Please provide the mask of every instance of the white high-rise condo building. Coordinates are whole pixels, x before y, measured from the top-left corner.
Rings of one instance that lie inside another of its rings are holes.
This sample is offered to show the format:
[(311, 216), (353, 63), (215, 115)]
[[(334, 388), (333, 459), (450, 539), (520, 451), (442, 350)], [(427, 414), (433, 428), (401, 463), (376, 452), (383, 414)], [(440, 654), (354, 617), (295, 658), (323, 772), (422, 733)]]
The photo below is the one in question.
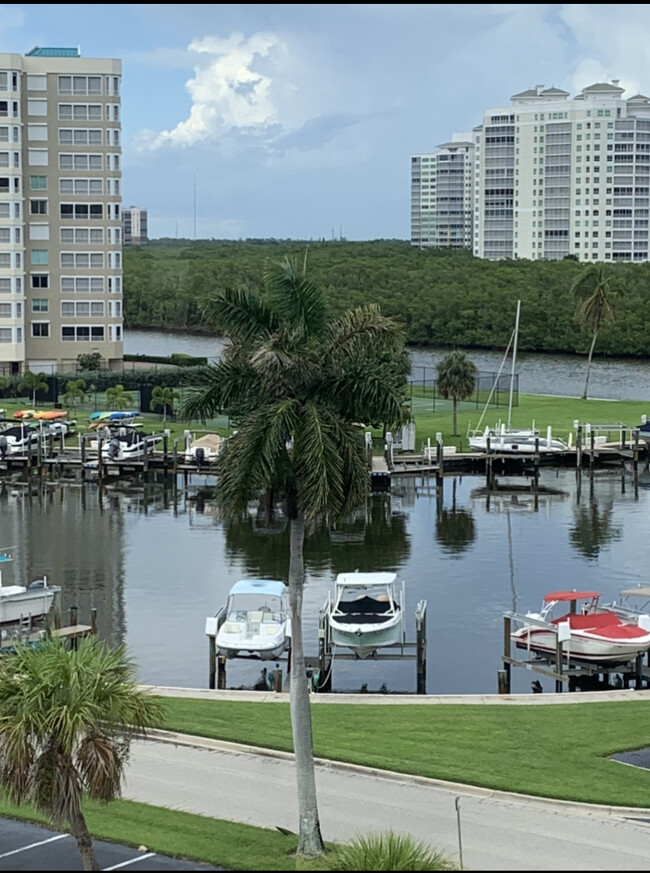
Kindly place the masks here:
[(122, 305), (121, 127), (120, 111), (121, 61), (114, 59), (85, 59), (77, 48), (35, 48), (24, 56), (0, 52), (0, 376), (30, 371), (48, 373), (74, 371), (78, 355), (98, 351), (104, 367), (121, 367), (123, 358)]
[[(510, 106), (485, 110), (482, 123), (469, 134), (458, 134), (431, 154), (412, 156), (411, 239), (412, 246), (458, 246), (458, 237), (450, 234), (450, 205), (446, 189), (441, 197), (439, 168), (464, 149), (463, 157), (456, 160), (458, 181), (461, 159), (465, 168), (462, 185), (470, 184), (474, 194), (471, 202), (463, 198), (463, 215), (453, 214), (454, 229), (472, 228), (465, 246), (480, 258), (560, 259), (572, 255), (583, 261), (648, 261), (649, 244), (650, 172), (650, 99), (640, 94), (624, 99), (624, 90), (617, 81), (589, 85), (572, 99), (567, 91), (539, 86), (512, 96)], [(459, 187), (453, 194), (455, 208), (461, 203)]]

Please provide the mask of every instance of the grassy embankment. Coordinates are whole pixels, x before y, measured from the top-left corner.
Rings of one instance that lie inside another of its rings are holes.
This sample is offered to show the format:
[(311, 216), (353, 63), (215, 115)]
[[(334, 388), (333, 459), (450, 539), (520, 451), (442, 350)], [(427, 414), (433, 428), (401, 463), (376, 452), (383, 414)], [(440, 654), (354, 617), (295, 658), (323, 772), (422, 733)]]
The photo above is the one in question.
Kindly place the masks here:
[[(650, 700), (614, 702), (518, 706), (493, 705), (339, 704), (320, 702), (312, 707), (315, 754), (320, 757), (491, 788), (588, 803), (650, 807), (650, 772), (608, 760), (608, 755), (623, 750), (646, 745)], [(139, 845), (166, 854), (188, 857), (233, 869), (266, 870), (292, 869), (295, 838), (277, 832), (119, 800), (105, 807), (87, 805), (89, 824), (94, 836)], [(289, 704), (163, 698), (167, 713), (164, 728), (192, 734), (292, 751)], [(31, 812), (0, 804), (0, 813), (39, 820)]]

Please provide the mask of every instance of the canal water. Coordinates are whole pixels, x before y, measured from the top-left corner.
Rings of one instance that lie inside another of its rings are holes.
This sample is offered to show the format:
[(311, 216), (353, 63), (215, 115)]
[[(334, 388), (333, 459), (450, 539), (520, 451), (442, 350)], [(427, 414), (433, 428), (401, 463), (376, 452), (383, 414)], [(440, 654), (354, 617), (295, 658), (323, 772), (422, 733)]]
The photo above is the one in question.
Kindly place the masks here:
[[(540, 473), (541, 494), (511, 493), (485, 498), (483, 476), (445, 477), (441, 494), (436, 494), (434, 481), (422, 476), (395, 477), (391, 494), (374, 494), (352, 540), (343, 543), (324, 526), (306, 542), (306, 584), (303, 615), (306, 654), (317, 653), (318, 614), (338, 572), (354, 570), (393, 570), (405, 581), (408, 640), (415, 640), (414, 609), (422, 599), (427, 603), (427, 693), (496, 693), (498, 671), (502, 668), (504, 611), (538, 609), (545, 592), (562, 588), (600, 590), (603, 600), (616, 599), (621, 588), (647, 582), (649, 559), (650, 472), (643, 466), (636, 475), (621, 467), (605, 468), (594, 473), (544, 467)], [(222, 605), (232, 584), (243, 576), (287, 577), (289, 529), (256, 530), (252, 518), (235, 528), (225, 528), (197, 480), (187, 492), (123, 482), (108, 487), (49, 484), (30, 493), (18, 481), (0, 484), (0, 547), (11, 547), (15, 559), (2, 581), (28, 582), (43, 575), (63, 588), (63, 610), (77, 605), (81, 622), (96, 608), (100, 635), (127, 645), (144, 683), (188, 687), (208, 686), (209, 666), (205, 619)], [(333, 682), (334, 691), (415, 692), (416, 672), (414, 660), (362, 662), (338, 659), (334, 653)], [(642, 399), (650, 393), (645, 363), (603, 367), (597, 363), (590, 380), (594, 396)], [(521, 392), (538, 394), (548, 377), (540, 367), (555, 366), (557, 374), (550, 387), (569, 392), (569, 372), (573, 369), (577, 396), (583, 387), (584, 361), (559, 359), (555, 362), (528, 359), (519, 366)], [(159, 355), (177, 351), (218, 357), (216, 341), (130, 333), (126, 334), (126, 348)], [(227, 666), (227, 687), (251, 687), (260, 674), (260, 662), (232, 661)], [(529, 692), (534, 675), (523, 669), (512, 669), (512, 692)], [(473, 356), (480, 369), (498, 369), (502, 355)], [(419, 353), (422, 366), (434, 366), (435, 352)], [(544, 690), (553, 691), (551, 680), (541, 679)]]

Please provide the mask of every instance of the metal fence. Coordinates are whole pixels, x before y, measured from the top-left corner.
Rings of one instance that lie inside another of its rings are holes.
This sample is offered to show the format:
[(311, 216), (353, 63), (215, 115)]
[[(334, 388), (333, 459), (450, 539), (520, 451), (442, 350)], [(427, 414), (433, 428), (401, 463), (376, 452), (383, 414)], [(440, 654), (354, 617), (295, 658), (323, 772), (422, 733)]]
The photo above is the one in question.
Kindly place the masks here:
[[(479, 371), (476, 377), (474, 391), (470, 397), (464, 399), (463, 404), (465, 408), (472, 405), (479, 409), (488, 405), (496, 408), (509, 405), (512, 386), (512, 407), (518, 406), (518, 374)], [(445, 401), (437, 388), (436, 367), (414, 366), (409, 377), (409, 390), (411, 405), (418, 405), (418, 411), (436, 411), (436, 404)]]

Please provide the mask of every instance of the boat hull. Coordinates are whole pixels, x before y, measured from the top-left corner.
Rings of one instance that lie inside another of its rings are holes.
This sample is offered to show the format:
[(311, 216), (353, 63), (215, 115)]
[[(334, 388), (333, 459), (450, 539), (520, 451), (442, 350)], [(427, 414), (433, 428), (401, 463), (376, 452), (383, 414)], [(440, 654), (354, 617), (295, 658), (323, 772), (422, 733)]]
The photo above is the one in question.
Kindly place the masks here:
[(343, 646), (351, 649), (359, 659), (371, 658), (379, 648), (394, 645), (400, 643), (402, 638), (402, 625), (401, 616), (397, 616), (395, 621), (389, 625), (380, 626), (358, 625), (349, 625), (342, 626), (330, 617), (330, 634), (332, 645)]
[[(650, 637), (640, 638), (636, 640), (618, 640), (599, 638), (593, 635), (580, 636), (573, 632), (569, 640), (563, 641), (563, 655), (576, 660), (600, 663), (627, 663), (650, 649)], [(518, 648), (545, 655), (556, 656), (557, 646), (557, 629), (553, 630), (533, 627), (520, 629), (512, 634), (512, 638)]]
[(283, 631), (280, 635), (269, 642), (257, 636), (251, 638), (237, 637), (231, 634), (218, 634), (216, 641), (216, 655), (227, 658), (244, 657), (256, 658), (262, 660), (276, 660), (286, 652), (290, 644), (290, 640)]
[(15, 624), (30, 618), (34, 620), (41, 619), (48, 614), (52, 606), (56, 588), (46, 588), (35, 591), (28, 590), (21, 594), (14, 594), (6, 596), (0, 596), (0, 625)]

